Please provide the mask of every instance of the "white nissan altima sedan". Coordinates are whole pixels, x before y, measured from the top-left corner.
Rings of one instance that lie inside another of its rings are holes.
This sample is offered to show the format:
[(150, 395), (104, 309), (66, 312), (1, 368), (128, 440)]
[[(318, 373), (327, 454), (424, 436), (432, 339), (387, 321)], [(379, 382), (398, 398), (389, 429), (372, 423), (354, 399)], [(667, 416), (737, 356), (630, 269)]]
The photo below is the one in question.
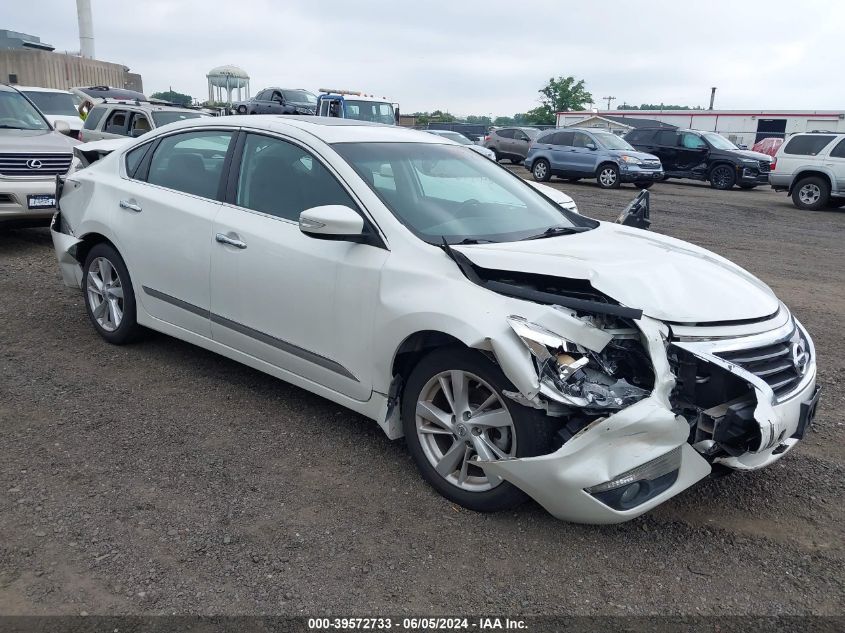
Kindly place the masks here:
[(632, 519), (691, 486), (717, 469), (751, 470), (769, 465), (794, 448), (812, 421), (818, 397), (815, 351), (806, 330), (763, 282), (729, 261), (691, 244), (633, 227), (595, 221), (555, 204), (551, 190), (537, 189), (480, 155), (434, 135), (393, 127), (332, 118), (254, 116), (193, 120), (169, 125), (125, 144), (59, 183), (59, 208), (51, 233), (65, 284), (81, 289), (92, 326), (108, 343), (126, 344), (145, 327), (188, 341), (307, 389), (375, 420), (390, 438), (403, 437), (423, 477), (446, 498), (477, 511), (502, 510), (532, 497), (555, 516), (575, 522), (610, 523)]

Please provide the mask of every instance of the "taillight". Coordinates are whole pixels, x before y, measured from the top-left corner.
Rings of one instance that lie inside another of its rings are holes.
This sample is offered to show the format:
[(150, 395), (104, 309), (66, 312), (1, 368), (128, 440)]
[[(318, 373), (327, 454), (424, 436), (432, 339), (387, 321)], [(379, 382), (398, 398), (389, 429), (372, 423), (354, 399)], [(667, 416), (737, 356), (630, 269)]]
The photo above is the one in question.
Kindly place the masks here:
[(489, 141), (491, 137), (490, 136), (489, 134), (484, 137), (484, 141)]
[(776, 158), (772, 160), (770, 164), (770, 171), (774, 171), (776, 168), (777, 160)]

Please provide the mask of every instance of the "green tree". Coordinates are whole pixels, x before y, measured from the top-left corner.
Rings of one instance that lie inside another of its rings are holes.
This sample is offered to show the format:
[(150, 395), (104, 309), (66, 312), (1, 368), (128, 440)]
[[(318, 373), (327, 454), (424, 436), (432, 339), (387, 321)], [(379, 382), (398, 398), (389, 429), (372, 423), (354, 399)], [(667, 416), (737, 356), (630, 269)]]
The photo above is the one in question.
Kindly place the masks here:
[(593, 96), (586, 90), (584, 79), (577, 80), (572, 76), (560, 76), (556, 79), (551, 77), (546, 86), (539, 91), (541, 95), (541, 106), (529, 112), (533, 119), (538, 120), (539, 123), (548, 124), (554, 123), (555, 112), (584, 110), (586, 105), (593, 102)]
[(492, 120), (489, 116), (479, 115), (468, 115), (466, 118), (466, 122), (472, 124), (477, 124), (488, 125), (492, 124)]
[(151, 98), (159, 99), (184, 106), (193, 104), (193, 99), (190, 95), (173, 91), (172, 89), (164, 92), (157, 92), (150, 95)]

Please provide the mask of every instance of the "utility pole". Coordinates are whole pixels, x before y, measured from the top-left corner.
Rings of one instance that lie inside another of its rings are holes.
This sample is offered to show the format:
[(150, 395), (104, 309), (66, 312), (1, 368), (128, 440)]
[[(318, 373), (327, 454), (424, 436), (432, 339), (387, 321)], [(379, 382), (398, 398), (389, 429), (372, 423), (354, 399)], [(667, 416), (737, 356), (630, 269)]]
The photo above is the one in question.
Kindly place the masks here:
[(711, 94), (710, 99), (709, 110), (713, 110), (714, 108), (715, 95), (717, 88), (718, 87), (711, 87)]
[(605, 96), (607, 97), (602, 97), (602, 99), (607, 101), (608, 103), (607, 108), (608, 112), (611, 108), (611, 103), (613, 100), (617, 100), (615, 96)]

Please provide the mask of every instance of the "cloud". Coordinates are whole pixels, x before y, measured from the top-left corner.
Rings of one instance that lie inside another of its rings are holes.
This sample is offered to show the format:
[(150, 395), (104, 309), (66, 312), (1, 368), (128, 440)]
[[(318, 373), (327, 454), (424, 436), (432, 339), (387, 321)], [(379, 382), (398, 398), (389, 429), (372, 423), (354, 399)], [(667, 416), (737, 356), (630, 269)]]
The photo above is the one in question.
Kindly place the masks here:
[[(443, 109), (460, 114), (512, 114), (537, 106), (538, 91), (551, 76), (570, 75), (584, 79), (596, 99), (612, 94), (618, 103), (675, 103), (706, 106), (711, 86), (718, 86), (716, 106), (725, 109), (838, 109), (845, 105), (845, 85), (830, 74), (845, 65), (837, 25), (845, 24), (845, 4), (836, 0), (809, 2), (799, 8), (786, 0), (768, 0), (763, 11), (757, 6), (721, 0), (712, 0), (706, 8), (661, 0), (646, 5), (567, 3), (538, 0), (529, 7), (499, 0), (415, 3), (272, 0), (150, 0), (130, 6), (105, 0), (93, 0), (97, 57), (121, 63), (142, 74), (147, 93), (171, 88), (202, 98), (207, 94), (205, 72), (223, 63), (241, 66), (250, 74), (253, 93), (269, 85), (315, 89), (322, 87), (359, 89), (399, 101), (404, 111)], [(42, 0), (35, 11), (32, 3), (13, 2), (4, 7), (5, 28), (32, 33), (62, 50), (78, 48), (75, 5), (67, 0)], [(796, 28), (796, 12), (825, 17), (811, 22), (811, 28)]]

